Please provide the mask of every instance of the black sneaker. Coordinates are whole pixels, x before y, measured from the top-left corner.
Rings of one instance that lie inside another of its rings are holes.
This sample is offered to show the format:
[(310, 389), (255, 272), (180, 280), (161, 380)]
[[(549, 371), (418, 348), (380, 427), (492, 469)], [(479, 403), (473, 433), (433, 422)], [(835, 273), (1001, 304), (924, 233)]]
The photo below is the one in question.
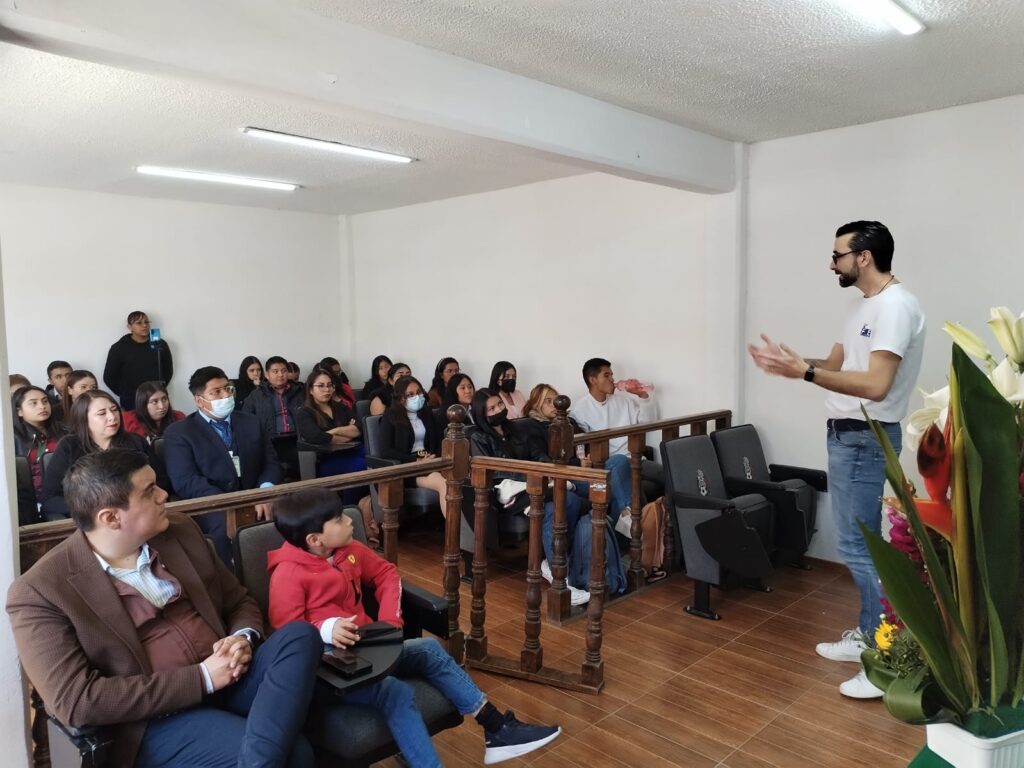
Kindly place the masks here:
[(557, 726), (530, 725), (519, 722), (511, 711), (506, 711), (503, 724), (497, 731), (485, 731), (485, 752), (484, 763), (490, 765), (527, 754), (546, 745), (555, 739), (561, 732), (561, 728)]

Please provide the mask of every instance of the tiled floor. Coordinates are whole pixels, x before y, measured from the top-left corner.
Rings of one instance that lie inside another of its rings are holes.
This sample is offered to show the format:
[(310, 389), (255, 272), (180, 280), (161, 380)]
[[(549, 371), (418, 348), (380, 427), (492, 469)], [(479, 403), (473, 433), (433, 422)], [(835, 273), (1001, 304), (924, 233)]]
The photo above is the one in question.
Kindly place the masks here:
[[(549, 767), (683, 766), (697, 768), (893, 768), (906, 765), (924, 743), (924, 731), (891, 718), (880, 701), (855, 701), (839, 696), (837, 685), (857, 672), (857, 665), (830, 662), (813, 653), (816, 642), (835, 639), (856, 620), (857, 595), (844, 569), (829, 563), (815, 563), (814, 571), (778, 570), (770, 594), (747, 591), (712, 592), (721, 622), (692, 618), (681, 611), (693, 595), (690, 581), (676, 577), (612, 603), (605, 612), (603, 653), (606, 684), (601, 695), (575, 693), (476, 671), (470, 674), (499, 708), (513, 708), (522, 719), (563, 725), (563, 734), (552, 746), (503, 765)], [(524, 558), (503, 557), (488, 583), (486, 627), (490, 652), (517, 658), (523, 639), (523, 605), (525, 590)], [(400, 567), (406, 578), (441, 593), (440, 535), (408, 531), (401, 536)], [(585, 622), (579, 620), (560, 629), (544, 622), (541, 635), (546, 665), (577, 670), (583, 654)], [(481, 729), (471, 720), (434, 738), (446, 767), (481, 765), (483, 747)], [(462, 586), (462, 624), (468, 632), (470, 590)], [(377, 765), (393, 768), (397, 763), (390, 759)]]

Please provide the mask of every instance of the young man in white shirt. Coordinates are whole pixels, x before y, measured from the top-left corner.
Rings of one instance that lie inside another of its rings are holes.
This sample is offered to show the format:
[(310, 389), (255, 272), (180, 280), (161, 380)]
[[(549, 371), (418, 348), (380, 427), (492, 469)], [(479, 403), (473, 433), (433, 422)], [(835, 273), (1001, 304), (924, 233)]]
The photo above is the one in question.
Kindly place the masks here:
[[(837, 230), (830, 265), (841, 287), (855, 287), (863, 293), (849, 312), (840, 343), (835, 343), (827, 359), (806, 359), (762, 334), (763, 346), (750, 345), (749, 351), (758, 367), (770, 374), (806, 380), (829, 391), (826, 400), (830, 498), (837, 529), (837, 547), (861, 594), (859, 629), (846, 632), (839, 642), (818, 644), (816, 651), (831, 660), (859, 662), (864, 638), (873, 636), (882, 612), (880, 583), (858, 523), (881, 535), (881, 501), (885, 480), (883, 451), (860, 411), (862, 404), (870, 417), (881, 423), (897, 454), (902, 446), (900, 420), (906, 416), (910, 395), (918, 378), (925, 336), (925, 318), (918, 301), (890, 272), (894, 245), (889, 229), (877, 221), (857, 221), (844, 225)], [(878, 698), (883, 692), (871, 684), (862, 671), (839, 687), (842, 694), (856, 698)]]

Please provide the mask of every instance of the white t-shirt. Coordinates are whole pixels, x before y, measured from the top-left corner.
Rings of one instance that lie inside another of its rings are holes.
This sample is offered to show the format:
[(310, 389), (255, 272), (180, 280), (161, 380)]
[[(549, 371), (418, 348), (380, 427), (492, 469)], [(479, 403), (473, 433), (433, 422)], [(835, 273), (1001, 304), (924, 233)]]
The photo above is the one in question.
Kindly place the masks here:
[(862, 404), (873, 419), (885, 422), (898, 422), (906, 416), (911, 395), (917, 381), (922, 360), (926, 329), (924, 314), (917, 299), (900, 284), (894, 284), (876, 296), (858, 299), (846, 321), (841, 342), (845, 353), (841, 371), (868, 371), (870, 354), (875, 351), (889, 351), (901, 357), (891, 389), (882, 401), (876, 402), (853, 396), (830, 392), (824, 401), (828, 418), (846, 418), (863, 420)]
[(423, 422), (416, 413), (408, 413), (414, 436), (414, 441), (412, 449), (413, 453), (425, 449), (425, 435), (426, 429)]
[[(598, 402), (588, 393), (571, 405), (569, 414), (579, 425), (584, 432), (589, 432), (628, 426), (656, 420), (657, 416), (657, 407), (652, 393), (645, 399), (621, 390), (615, 390), (602, 402)], [(628, 437), (609, 439), (609, 455), (628, 454)]]

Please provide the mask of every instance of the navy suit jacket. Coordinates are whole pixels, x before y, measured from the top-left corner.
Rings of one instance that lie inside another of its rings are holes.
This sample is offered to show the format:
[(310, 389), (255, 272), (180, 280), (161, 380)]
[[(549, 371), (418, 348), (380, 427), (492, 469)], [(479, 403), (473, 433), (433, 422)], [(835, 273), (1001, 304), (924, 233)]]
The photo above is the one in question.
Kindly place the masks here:
[(167, 427), (164, 434), (165, 460), (167, 469), (175, 494), (182, 499), (196, 498), (259, 487), (263, 482), (280, 483), (284, 475), (268, 435), (263, 432), (258, 417), (236, 411), (230, 417), (235, 447), (241, 463), (241, 478), (237, 474), (228, 451), (216, 430), (197, 411)]

